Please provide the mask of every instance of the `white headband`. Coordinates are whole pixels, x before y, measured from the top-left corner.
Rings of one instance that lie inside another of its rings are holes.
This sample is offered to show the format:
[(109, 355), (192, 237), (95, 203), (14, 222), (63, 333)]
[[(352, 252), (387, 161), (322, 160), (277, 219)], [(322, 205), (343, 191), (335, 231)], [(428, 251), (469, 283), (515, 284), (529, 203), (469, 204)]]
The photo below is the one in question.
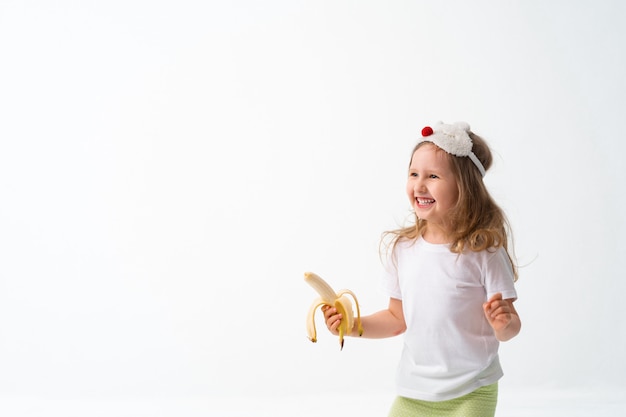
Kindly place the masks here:
[(467, 156), (473, 162), (480, 172), (484, 178), (486, 172), (484, 167), (480, 161), (472, 151), (473, 144), (468, 132), (471, 130), (469, 124), (465, 122), (457, 122), (453, 124), (445, 124), (442, 122), (437, 122), (432, 128), (428, 126), (422, 129), (422, 137), (418, 142), (431, 142), (448, 153), (457, 156)]

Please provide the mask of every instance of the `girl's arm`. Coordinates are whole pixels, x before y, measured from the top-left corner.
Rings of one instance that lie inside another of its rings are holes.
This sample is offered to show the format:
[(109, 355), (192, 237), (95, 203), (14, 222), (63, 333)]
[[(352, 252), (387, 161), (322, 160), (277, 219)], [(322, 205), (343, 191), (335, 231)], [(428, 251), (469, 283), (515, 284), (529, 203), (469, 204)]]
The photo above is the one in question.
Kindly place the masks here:
[(494, 330), (496, 337), (499, 341), (506, 341), (511, 339), (519, 333), (521, 328), (521, 322), (518, 314), (513, 304), (514, 299), (503, 299), (501, 293), (497, 293), (490, 298), (487, 302), (483, 304), (485, 315), (489, 323)]
[[(360, 317), (364, 331), (362, 337), (369, 338), (382, 338), (395, 336), (403, 333), (406, 329), (401, 300), (390, 298), (389, 304), (388, 308), (367, 316)], [(334, 334), (338, 334), (337, 329), (343, 316), (337, 313), (336, 308), (329, 306), (324, 306), (322, 309), (328, 329)], [(350, 336), (358, 336), (358, 332), (355, 326)]]

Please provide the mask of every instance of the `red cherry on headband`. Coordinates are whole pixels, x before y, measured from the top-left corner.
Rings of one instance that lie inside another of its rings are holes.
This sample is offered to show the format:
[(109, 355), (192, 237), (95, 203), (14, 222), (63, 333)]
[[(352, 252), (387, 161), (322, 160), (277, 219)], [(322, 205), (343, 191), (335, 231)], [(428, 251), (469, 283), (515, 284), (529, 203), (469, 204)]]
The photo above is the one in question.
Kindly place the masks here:
[(429, 136), (433, 134), (433, 129), (429, 126), (427, 126), (422, 129), (421, 133), (423, 137)]

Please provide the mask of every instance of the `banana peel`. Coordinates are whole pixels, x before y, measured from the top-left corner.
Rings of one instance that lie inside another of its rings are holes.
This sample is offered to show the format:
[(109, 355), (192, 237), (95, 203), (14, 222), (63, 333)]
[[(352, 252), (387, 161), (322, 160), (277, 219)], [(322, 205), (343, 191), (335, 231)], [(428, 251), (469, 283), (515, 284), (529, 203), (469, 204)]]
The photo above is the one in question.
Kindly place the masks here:
[[(336, 308), (338, 313), (342, 315), (342, 319), (338, 328), (340, 348), (343, 349), (345, 336), (351, 334), (356, 322), (359, 337), (363, 334), (363, 328), (361, 322), (360, 309), (358, 301), (354, 293), (347, 289), (343, 289), (337, 292), (324, 280), (319, 276), (311, 272), (304, 273), (304, 280), (320, 295), (313, 302), (308, 311), (306, 320), (307, 336), (313, 343), (317, 342), (317, 334), (315, 322), (315, 313), (318, 307), (328, 305)], [(353, 308), (352, 299), (356, 308), (357, 314), (355, 319)]]

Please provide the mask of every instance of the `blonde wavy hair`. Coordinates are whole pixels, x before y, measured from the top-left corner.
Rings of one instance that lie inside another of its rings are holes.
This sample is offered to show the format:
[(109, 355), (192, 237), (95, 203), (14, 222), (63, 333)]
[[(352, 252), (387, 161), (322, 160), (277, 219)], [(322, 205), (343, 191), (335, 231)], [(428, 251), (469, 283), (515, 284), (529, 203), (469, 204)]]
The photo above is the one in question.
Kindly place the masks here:
[[(438, 151), (444, 153), (449, 161), (457, 181), (458, 193), (458, 199), (450, 214), (450, 222), (453, 231), (450, 248), (452, 252), (460, 254), (466, 250), (474, 251), (491, 250), (501, 247), (505, 249), (511, 263), (516, 281), (518, 277), (518, 271), (509, 249), (510, 225), (503, 211), (496, 203), (488, 191), (477, 168), (468, 157), (460, 157), (449, 154), (438, 147)], [(427, 226), (427, 220), (419, 219), (415, 213), (413, 224), (394, 230), (384, 232), (382, 242), (386, 243), (387, 249), (393, 252), (399, 242), (414, 240), (423, 235)], [(489, 170), (493, 162), (492, 152), (484, 139), (470, 131), (468, 133), (473, 143), (472, 151), (484, 166), (485, 170)], [(428, 142), (421, 142), (414, 147), (411, 153), (411, 160), (415, 151)]]

